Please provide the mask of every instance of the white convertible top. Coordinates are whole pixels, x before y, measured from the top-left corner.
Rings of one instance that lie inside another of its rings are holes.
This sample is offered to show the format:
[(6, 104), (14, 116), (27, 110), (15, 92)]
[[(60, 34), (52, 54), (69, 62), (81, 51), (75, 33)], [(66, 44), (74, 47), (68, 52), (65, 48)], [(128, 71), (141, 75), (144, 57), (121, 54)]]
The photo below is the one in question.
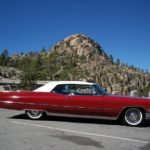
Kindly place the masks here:
[(40, 87), (33, 91), (38, 92), (48, 92), (52, 91), (52, 88), (53, 90), (55, 86), (56, 88), (56, 85), (65, 84), (74, 84), (89, 85), (93, 85), (94, 83), (87, 82), (81, 81), (51, 81), (46, 84)]

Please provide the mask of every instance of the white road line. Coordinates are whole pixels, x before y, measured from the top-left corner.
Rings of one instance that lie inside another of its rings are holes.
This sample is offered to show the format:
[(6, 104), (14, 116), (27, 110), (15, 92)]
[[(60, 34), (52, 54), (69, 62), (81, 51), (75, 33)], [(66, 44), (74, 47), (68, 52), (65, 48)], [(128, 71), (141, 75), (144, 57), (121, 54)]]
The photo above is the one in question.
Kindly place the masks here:
[(112, 136), (101, 134), (97, 134), (93, 133), (83, 132), (72, 130), (65, 129), (61, 128), (51, 127), (53, 126), (47, 126), (35, 124), (32, 124), (23, 122), (11, 121), (11, 122), (16, 124), (25, 125), (37, 127), (44, 128), (52, 130), (62, 131), (64, 132), (73, 133), (85, 135), (100, 137), (114, 139), (126, 141), (133, 142), (146, 143), (146, 144), (150, 143), (150, 141), (136, 140), (137, 139), (124, 138), (120, 137)]

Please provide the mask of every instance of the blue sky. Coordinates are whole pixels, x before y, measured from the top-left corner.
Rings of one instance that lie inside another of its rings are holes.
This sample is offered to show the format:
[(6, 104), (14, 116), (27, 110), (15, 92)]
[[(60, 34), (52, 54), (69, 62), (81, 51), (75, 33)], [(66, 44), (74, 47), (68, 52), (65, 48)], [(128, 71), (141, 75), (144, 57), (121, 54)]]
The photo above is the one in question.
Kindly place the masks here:
[(78, 33), (83, 33), (90, 37), (99, 43), (107, 54), (112, 54), (115, 59), (118, 58), (122, 61), (131, 65), (145, 69), (150, 70), (150, 0), (75, 0), (77, 1), (69, 0), (0, 0), (0, 52), (7, 48), (10, 54), (21, 53), (22, 51), (25, 53), (29, 51), (39, 51), (44, 47), (47, 49), (59, 41), (70, 35)]

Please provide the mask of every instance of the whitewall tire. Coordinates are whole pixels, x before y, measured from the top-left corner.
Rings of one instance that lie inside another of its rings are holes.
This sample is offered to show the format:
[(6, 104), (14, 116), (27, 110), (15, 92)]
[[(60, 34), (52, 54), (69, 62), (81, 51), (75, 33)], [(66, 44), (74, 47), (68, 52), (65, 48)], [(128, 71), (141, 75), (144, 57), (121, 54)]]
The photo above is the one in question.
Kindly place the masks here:
[(33, 110), (26, 110), (25, 113), (27, 117), (28, 118), (34, 120), (42, 119), (44, 116), (44, 112), (43, 111)]
[(141, 110), (137, 108), (128, 108), (130, 109), (126, 110), (126, 112), (125, 112), (123, 120), (126, 125), (133, 126), (138, 126), (142, 124), (144, 118), (143, 114)]

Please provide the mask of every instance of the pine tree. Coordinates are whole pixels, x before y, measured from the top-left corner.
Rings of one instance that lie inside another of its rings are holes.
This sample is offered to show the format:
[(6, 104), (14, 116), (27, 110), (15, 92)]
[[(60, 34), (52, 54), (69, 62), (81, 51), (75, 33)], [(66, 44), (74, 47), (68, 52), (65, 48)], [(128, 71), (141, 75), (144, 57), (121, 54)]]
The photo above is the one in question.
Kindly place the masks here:
[(7, 49), (4, 49), (0, 56), (0, 65), (5, 66), (7, 65), (9, 58), (9, 54)]

